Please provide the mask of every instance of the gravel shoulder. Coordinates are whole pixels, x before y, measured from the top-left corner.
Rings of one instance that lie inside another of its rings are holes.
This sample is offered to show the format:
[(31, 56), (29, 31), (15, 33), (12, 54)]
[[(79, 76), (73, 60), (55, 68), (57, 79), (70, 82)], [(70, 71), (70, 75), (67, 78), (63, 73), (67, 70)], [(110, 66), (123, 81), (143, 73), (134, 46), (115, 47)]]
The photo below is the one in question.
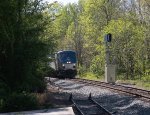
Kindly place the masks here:
[(54, 107), (59, 107), (59, 108), (72, 106), (72, 104), (69, 100), (69, 96), (71, 96), (67, 93), (66, 92), (62, 92), (59, 88), (49, 84), (48, 82), (47, 91), (47, 97), (46, 102), (47, 104), (51, 104), (53, 108)]
[[(98, 87), (93, 86), (89, 86), (82, 84), (72, 82), (74, 81), (66, 80), (54, 80), (56, 79), (52, 80), (55, 84), (60, 86), (63, 89), (55, 88), (60, 91), (56, 93), (58, 94), (53, 93), (53, 98), (51, 96), (50, 101), (51, 102), (56, 103), (56, 105), (63, 106), (71, 106), (71, 104), (72, 103), (68, 102), (69, 96), (72, 92), (73, 96), (73, 98), (77, 98), (79, 99), (84, 98), (88, 98), (88, 97), (91, 92), (93, 99), (95, 99), (100, 104), (111, 112), (114, 114), (112, 115), (150, 115), (150, 103), (148, 102), (143, 101), (138, 98), (136, 98), (132, 96), (128, 96), (123, 94), (119, 94), (109, 90)], [(56, 99), (55, 102), (53, 99)], [(49, 89), (49, 86), (48, 87)]]
[(58, 108), (69, 107), (73, 107), (73, 112), (74, 110), (75, 115), (79, 115), (78, 111), (76, 110), (72, 104), (73, 103), (69, 101), (70, 95), (70, 93), (66, 92), (65, 92), (61, 89), (57, 87), (53, 86), (53, 84), (49, 83), (47, 85), (47, 93), (45, 94), (47, 94), (46, 98), (46, 102), (44, 103), (48, 104), (48, 108), (50, 104), (52, 106), (50, 107)]

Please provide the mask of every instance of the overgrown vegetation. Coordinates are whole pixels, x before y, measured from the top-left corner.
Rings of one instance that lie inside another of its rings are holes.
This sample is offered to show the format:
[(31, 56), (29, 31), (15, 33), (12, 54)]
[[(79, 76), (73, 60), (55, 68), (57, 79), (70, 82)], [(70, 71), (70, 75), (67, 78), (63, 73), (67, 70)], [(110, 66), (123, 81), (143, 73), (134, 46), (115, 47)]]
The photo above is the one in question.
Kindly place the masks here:
[[(49, 63), (48, 55), (54, 53), (54, 51), (66, 49), (72, 50), (70, 49), (76, 50), (77, 54), (79, 71), (80, 76), (92, 79), (103, 78), (98, 76), (104, 76), (105, 54), (104, 35), (111, 32), (113, 37), (111, 46), (112, 54), (111, 60), (117, 65), (117, 80), (131, 80), (138, 84), (142, 83), (144, 87), (149, 87), (150, 81), (150, 15), (150, 2), (147, 0), (79, 0), (78, 4), (71, 4), (63, 5), (56, 2), (48, 4), (41, 1), (43, 0), (4, 0), (0, 2), (0, 108), (2, 112), (6, 107), (5, 111), (21, 110), (21, 109), (26, 110), (28, 104), (36, 108), (36, 101), (31, 102), (31, 99), (36, 100), (34, 97), (29, 94), (35, 92), (42, 93), (45, 89), (44, 76), (51, 75), (53, 74), (53, 70), (49, 68), (48, 61)], [(29, 100), (29, 103), (24, 102), (24, 107), (20, 105), (21, 101), (15, 99), (17, 98)], [(8, 107), (15, 103), (19, 105), (17, 107), (13, 106), (13, 110)]]
[(104, 76), (96, 76), (94, 73), (90, 72), (85, 72), (87, 73), (80, 74), (80, 78), (94, 80), (99, 80), (104, 81)]
[(1, 101), (1, 107), (0, 105), (1, 109), (0, 107), (1, 112), (6, 112), (17, 111), (30, 110), (37, 109), (38, 107), (38, 103), (37, 98), (33, 95), (25, 93), (12, 93), (6, 97), (2, 100)]
[(11, 111), (15, 111), (31, 109), (37, 108), (38, 104), (35, 96), (29, 94), (37, 92), (40, 93), (45, 91), (46, 85), (44, 81), (45, 76), (49, 70), (47, 70), (49, 60), (47, 56), (54, 51), (55, 45), (54, 39), (58, 37), (52, 32), (53, 28), (51, 27), (52, 23), (52, 15), (47, 13), (47, 9), (51, 8), (53, 4), (47, 4), (42, 2), (42, 0), (7, 0), (3, 1), (0, 1), (0, 111), (2, 112)]
[(129, 85), (133, 85), (133, 87), (141, 88), (144, 89), (149, 90), (150, 88), (150, 82), (149, 78), (150, 78), (149, 76), (143, 76), (142, 79), (137, 78), (133, 80), (134, 79), (130, 80), (127, 80), (123, 78), (119, 78), (117, 81), (117, 83), (128, 84)]
[[(112, 54), (111, 61), (117, 65), (117, 76), (124, 75), (122, 79), (129, 80), (136, 80), (138, 75), (138, 80), (141, 80), (141, 83), (146, 76), (146, 79), (150, 77), (150, 73), (148, 72), (150, 69), (150, 33), (150, 16), (149, 18), (150, 12), (150, 2), (147, 0), (88, 0), (79, 0), (78, 4), (70, 4), (63, 6), (57, 3), (57, 9), (59, 15), (54, 21), (55, 28), (59, 37), (58, 41), (59, 45), (58, 49), (73, 49), (77, 51), (78, 62), (79, 68), (79, 74), (83, 75), (90, 73), (94, 74), (97, 76), (104, 76), (105, 59), (105, 55), (104, 36), (108, 33), (112, 33), (112, 41), (111, 46)], [(150, 83), (149, 79), (147, 82)]]

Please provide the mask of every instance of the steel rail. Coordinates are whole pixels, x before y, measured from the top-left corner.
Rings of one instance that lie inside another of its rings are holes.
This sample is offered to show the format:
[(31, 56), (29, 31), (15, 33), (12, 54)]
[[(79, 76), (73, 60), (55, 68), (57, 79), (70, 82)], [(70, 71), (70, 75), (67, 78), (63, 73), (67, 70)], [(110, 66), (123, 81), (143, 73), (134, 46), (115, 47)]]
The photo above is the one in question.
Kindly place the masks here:
[[(117, 87), (114, 86), (121, 86), (123, 88), (127, 88), (121, 85), (113, 85), (109, 83), (97, 81), (82, 79), (76, 79), (77, 82), (79, 82), (91, 84), (97, 86), (105, 87), (106, 88), (115, 90), (129, 94), (134, 95), (139, 97), (143, 97), (147, 99), (150, 99), (150, 96), (145, 95), (141, 94), (139, 94), (138, 92), (134, 93), (136, 92), (126, 91), (129, 89), (120, 89)], [(130, 87), (131, 91), (132, 89), (136, 89), (137, 92), (138, 90), (138, 89)], [(146, 90), (141, 90), (146, 92), (148, 91)], [(101, 83), (99, 84), (94, 84), (96, 83)], [(149, 95), (149, 90), (148, 93)]]
[[(112, 115), (112, 113), (111, 113), (99, 104), (99, 103), (92, 99), (91, 94), (90, 95), (88, 99), (90, 101), (95, 105), (97, 106), (97, 109), (101, 110), (107, 114), (108, 115)], [(76, 108), (78, 112), (82, 115), (87, 115), (85, 114), (84, 114), (80, 108), (78, 106), (72, 97), (72, 94), (71, 94), (69, 99), (73, 104)]]
[[(147, 92), (149, 95), (150, 91), (150, 90), (146, 90), (139, 88), (137, 88), (129, 86), (124, 86), (119, 84), (115, 84), (115, 86), (120, 86), (125, 88), (129, 88), (141, 91)], [(112, 85), (112, 84), (100, 81), (102, 83), (104, 84), (108, 84)], [(99, 81), (95, 81), (95, 82), (99, 82)], [(86, 80), (85, 78), (84, 80)], [(89, 81), (91, 81), (90, 79)]]
[(71, 94), (69, 98), (69, 99), (73, 104), (76, 108), (76, 109), (81, 115), (85, 115), (84, 114), (82, 111), (77, 105), (73, 99), (72, 94)]
[(107, 113), (108, 115), (112, 115), (113, 114), (106, 109), (107, 108), (102, 107), (99, 103), (92, 99), (91, 94), (90, 92), (89, 100), (90, 100), (94, 103), (101, 109)]
[(101, 81), (97, 81), (85, 79), (76, 78), (76, 79), (89, 81), (99, 82), (105, 84), (113, 85), (118, 86), (129, 88), (136, 89), (136, 90), (145, 91), (150, 93), (150, 90), (146, 90), (139, 88), (137, 88), (129, 86), (125, 86), (118, 84), (114, 84)]
[(73, 103), (77, 110), (81, 115), (85, 115), (77, 105), (74, 101), (75, 100), (71, 99), (72, 103)]

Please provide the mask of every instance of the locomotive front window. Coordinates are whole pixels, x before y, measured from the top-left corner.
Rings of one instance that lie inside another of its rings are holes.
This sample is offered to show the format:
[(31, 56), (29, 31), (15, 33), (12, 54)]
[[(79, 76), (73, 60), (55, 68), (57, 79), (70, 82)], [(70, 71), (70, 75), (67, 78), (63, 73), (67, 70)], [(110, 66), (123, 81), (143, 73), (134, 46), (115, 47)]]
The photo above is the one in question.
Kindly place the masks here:
[(76, 56), (75, 52), (61, 52), (60, 55), (60, 61), (63, 63), (76, 63)]

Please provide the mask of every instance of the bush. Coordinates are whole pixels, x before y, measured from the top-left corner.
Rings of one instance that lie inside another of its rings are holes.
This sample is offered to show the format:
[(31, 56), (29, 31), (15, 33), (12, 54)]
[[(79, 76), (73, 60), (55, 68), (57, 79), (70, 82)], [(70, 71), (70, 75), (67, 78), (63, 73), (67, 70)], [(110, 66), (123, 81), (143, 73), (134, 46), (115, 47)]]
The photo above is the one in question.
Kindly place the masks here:
[(146, 82), (150, 82), (150, 75), (144, 75), (146, 76), (142, 76), (142, 81)]
[(45, 84), (44, 79), (45, 78), (41, 77), (36, 76), (38, 77), (32, 76), (30, 76), (26, 78), (23, 82), (21, 86), (17, 89), (19, 93), (20, 92), (25, 91), (26, 92), (35, 93), (36, 92), (41, 93), (45, 91), (46, 87), (46, 82)]
[(93, 73), (91, 72), (85, 72), (87, 73), (83, 73), (81, 76), (81, 78), (90, 79), (91, 80), (95, 80), (99, 79), (99, 77)]
[(7, 84), (2, 81), (0, 81), (0, 111), (3, 106), (5, 98), (6, 100), (8, 95), (9, 95), (10, 91), (10, 90)]
[(78, 67), (78, 71), (77, 69), (79, 75), (83, 76), (81, 75), (85, 73), (86, 73), (87, 69), (83, 66), (79, 65)]
[(7, 84), (1, 81), (0, 82), (0, 99), (2, 99), (6, 97), (10, 92), (10, 89)]
[(48, 66), (46, 71), (45, 72), (45, 76), (54, 77), (56, 76), (56, 70)]
[(38, 107), (38, 103), (37, 99), (34, 95), (23, 93), (15, 93), (11, 94), (10, 96), (8, 96), (7, 100), (4, 100), (1, 106), (1, 112), (5, 112), (20, 111), (29, 110), (33, 109), (32, 110), (37, 108)]

